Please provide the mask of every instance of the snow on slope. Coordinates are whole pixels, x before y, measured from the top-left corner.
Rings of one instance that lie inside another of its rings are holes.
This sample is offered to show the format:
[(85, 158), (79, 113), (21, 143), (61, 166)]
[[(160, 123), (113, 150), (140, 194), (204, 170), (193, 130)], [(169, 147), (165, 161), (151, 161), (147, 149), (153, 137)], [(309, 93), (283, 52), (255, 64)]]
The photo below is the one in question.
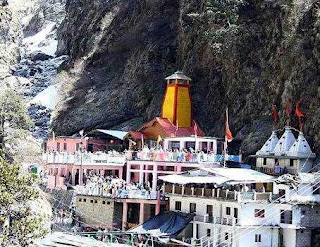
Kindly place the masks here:
[(60, 89), (60, 84), (55, 84), (50, 86), (49, 87), (42, 91), (37, 95), (30, 101), (30, 104), (35, 104), (44, 106), (53, 111), (57, 103), (58, 93), (59, 87)]

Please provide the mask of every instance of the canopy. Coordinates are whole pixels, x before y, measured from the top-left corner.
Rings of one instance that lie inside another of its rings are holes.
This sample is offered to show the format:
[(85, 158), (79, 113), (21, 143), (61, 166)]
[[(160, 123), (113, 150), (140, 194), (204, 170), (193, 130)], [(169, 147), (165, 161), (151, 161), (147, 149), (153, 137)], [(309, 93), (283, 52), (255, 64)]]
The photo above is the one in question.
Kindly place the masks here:
[(181, 174), (176, 174), (163, 176), (159, 176), (159, 179), (163, 180), (165, 182), (180, 184), (184, 185), (193, 183), (198, 184), (212, 183), (217, 184), (222, 184), (228, 180), (227, 178), (220, 176), (216, 176), (212, 175), (205, 171), (198, 170), (196, 171), (191, 171)]
[(201, 168), (200, 170), (190, 171), (180, 174), (161, 176), (158, 178), (164, 181), (169, 183), (182, 184), (182, 185), (195, 183), (196, 184), (208, 184), (213, 183), (211, 184), (221, 185), (225, 183), (232, 184), (255, 183), (260, 183), (275, 182), (275, 177), (271, 176), (265, 174), (251, 169), (241, 168)]
[(166, 211), (157, 215), (145, 222), (141, 225), (135, 228), (129, 230), (128, 232), (132, 232), (140, 234), (149, 234), (155, 237), (176, 237), (193, 219), (194, 214), (187, 214), (179, 212)]
[(121, 140), (125, 139), (124, 138), (128, 133), (129, 132), (114, 130), (108, 130), (100, 129), (96, 129), (96, 131), (109, 135), (110, 135), (117, 138)]
[(101, 241), (98, 241), (88, 237), (84, 237), (76, 235), (66, 233), (58, 232), (54, 232), (54, 233), (47, 235), (44, 239), (40, 239), (36, 242), (36, 246), (43, 247), (71, 247), (69, 246), (78, 247), (112, 247), (121, 246), (125, 247), (130, 245), (119, 244), (105, 243)]

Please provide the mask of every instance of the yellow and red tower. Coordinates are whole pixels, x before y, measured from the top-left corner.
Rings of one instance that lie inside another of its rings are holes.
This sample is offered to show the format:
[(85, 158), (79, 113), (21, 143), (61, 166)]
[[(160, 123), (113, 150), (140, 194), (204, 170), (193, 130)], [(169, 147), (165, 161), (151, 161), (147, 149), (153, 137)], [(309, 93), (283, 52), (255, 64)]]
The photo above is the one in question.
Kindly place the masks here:
[(179, 127), (192, 127), (192, 106), (190, 92), (190, 86), (191, 78), (185, 75), (181, 71), (177, 71), (172, 75), (166, 78), (167, 82), (167, 86), (162, 107), (162, 118), (166, 118), (170, 120), (173, 124)]

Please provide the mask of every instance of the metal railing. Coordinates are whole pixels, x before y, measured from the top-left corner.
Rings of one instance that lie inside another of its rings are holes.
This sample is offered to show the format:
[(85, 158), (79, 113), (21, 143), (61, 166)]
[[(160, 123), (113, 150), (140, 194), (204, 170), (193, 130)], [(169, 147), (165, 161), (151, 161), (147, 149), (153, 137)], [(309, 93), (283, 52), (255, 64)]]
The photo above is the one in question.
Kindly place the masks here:
[(203, 216), (198, 216), (200, 215), (195, 216), (193, 220), (198, 222), (209, 223), (215, 224), (224, 225), (234, 226), (238, 224), (238, 218), (230, 218), (224, 217), (210, 216), (207, 214)]

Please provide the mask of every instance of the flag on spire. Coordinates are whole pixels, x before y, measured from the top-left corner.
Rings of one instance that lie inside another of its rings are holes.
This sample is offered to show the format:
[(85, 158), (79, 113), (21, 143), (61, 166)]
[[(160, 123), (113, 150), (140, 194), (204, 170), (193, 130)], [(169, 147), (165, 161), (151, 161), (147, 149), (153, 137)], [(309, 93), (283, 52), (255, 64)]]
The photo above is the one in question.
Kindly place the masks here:
[(300, 131), (301, 129), (301, 132), (303, 127), (302, 118), (304, 115), (302, 112), (301, 108), (300, 107), (300, 102), (297, 102), (296, 104), (296, 108), (295, 112), (299, 120)]
[(273, 117), (274, 124), (276, 124), (278, 120), (279, 117), (278, 112), (276, 105), (273, 105), (272, 115)]
[(197, 123), (194, 121), (194, 127), (193, 125), (194, 129), (194, 133), (195, 137), (197, 137), (198, 129)]
[(226, 124), (225, 133), (225, 137), (228, 142), (231, 142), (233, 138), (232, 134), (230, 130), (228, 118), (228, 109), (226, 109)]

